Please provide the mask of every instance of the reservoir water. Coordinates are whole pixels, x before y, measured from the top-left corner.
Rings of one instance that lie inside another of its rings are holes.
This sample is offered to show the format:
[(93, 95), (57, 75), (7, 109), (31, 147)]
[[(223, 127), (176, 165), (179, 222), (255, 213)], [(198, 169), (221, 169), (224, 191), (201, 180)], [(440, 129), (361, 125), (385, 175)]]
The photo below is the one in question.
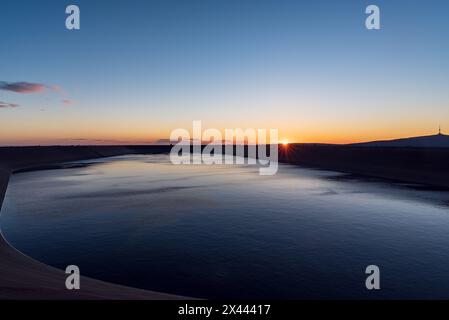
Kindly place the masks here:
[[(79, 266), (82, 275), (135, 287), (201, 298), (373, 298), (449, 298), (449, 191), (350, 176), (339, 173), (280, 164), (278, 173), (273, 176), (260, 176), (257, 167), (241, 165), (172, 165), (167, 155), (133, 155), (78, 162), (73, 168), (18, 173), (12, 176), (0, 216), (1, 231), (8, 242), (22, 252), (37, 260), (62, 269), (71, 264)], [(380, 269), (381, 289), (368, 291), (365, 286), (365, 267), (376, 264)]]

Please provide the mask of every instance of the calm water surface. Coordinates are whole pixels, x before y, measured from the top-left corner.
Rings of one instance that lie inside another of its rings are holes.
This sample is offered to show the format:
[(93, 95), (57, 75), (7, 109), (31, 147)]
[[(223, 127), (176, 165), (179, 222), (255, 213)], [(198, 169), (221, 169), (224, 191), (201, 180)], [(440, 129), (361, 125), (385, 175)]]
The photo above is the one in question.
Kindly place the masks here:
[[(449, 298), (449, 192), (354, 178), (348, 180), (343, 174), (281, 165), (276, 176), (259, 176), (257, 167), (241, 166), (171, 165), (167, 155), (136, 156), (132, 155), (82, 162), (86, 167), (21, 173), (13, 176), (7, 191), (0, 221), (3, 234), (12, 245), (29, 256), (56, 267), (63, 268), (71, 264), (79, 265), (82, 274), (104, 280), (136, 287), (203, 298)], [(365, 290), (365, 267), (371, 264), (379, 265), (381, 272), (381, 291)]]

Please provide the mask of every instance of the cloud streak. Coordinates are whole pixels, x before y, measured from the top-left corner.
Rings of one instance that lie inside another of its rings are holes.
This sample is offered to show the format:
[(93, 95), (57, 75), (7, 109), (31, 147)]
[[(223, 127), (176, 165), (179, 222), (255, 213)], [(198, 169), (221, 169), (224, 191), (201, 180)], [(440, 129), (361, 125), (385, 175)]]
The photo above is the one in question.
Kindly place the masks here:
[(4, 101), (0, 101), (0, 108), (15, 108), (19, 106), (18, 104), (3, 102)]
[[(40, 83), (26, 82), (24, 81), (16, 82), (0, 81), (0, 91), (6, 91), (21, 94), (25, 94), (42, 93), (47, 91), (51, 91), (57, 94), (62, 94), (63, 98), (62, 97), (61, 102), (65, 105), (72, 105), (75, 101), (71, 99), (63, 96), (67, 94), (62, 90), (60, 86), (56, 85), (49, 85)], [(15, 108), (19, 106), (18, 104), (5, 102), (0, 101), (0, 108)]]
[(23, 94), (34, 93), (38, 93), (43, 92), (49, 89), (53, 91), (59, 91), (59, 87), (57, 86), (50, 86), (43, 84), (39, 83), (21, 82), (12, 82), (0, 81), (0, 90), (8, 91)]

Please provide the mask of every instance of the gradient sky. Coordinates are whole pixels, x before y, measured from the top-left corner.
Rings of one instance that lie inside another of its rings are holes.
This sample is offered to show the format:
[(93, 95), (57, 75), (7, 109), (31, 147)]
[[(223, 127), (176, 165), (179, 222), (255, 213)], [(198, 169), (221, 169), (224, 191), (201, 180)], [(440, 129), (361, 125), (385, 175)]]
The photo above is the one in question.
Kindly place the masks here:
[[(173, 129), (180, 127), (190, 129), (194, 120), (202, 120), (204, 128), (279, 128), (280, 138), (298, 142), (333, 142), (340, 143), (436, 133), (439, 124), (449, 133), (449, 2), (445, 0), (345, 1), (186, 0), (136, 1), (6, 1), (0, 4), (0, 89), (0, 145), (53, 144), (145, 143), (168, 137)], [(81, 9), (81, 30), (71, 32), (65, 28), (65, 6), (76, 3)], [(370, 31), (365, 28), (365, 9), (370, 3), (380, 6), (382, 31)], [(15, 81), (42, 85), (24, 89), (11, 90)]]

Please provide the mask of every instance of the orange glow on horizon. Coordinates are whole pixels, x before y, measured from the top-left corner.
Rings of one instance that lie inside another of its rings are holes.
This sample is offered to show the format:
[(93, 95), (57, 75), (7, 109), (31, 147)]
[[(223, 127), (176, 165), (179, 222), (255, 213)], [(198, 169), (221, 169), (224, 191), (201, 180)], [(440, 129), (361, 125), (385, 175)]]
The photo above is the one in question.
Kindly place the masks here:
[[(27, 125), (25, 129), (19, 130), (17, 122), (6, 122), (0, 126), (0, 146), (41, 145), (112, 145), (168, 143), (172, 128), (185, 128), (189, 132), (193, 131), (190, 120), (155, 124), (151, 125), (145, 122), (122, 123), (118, 125), (113, 121), (98, 122), (93, 118), (83, 121), (75, 122), (71, 120), (50, 122), (46, 121), (36, 121)], [(232, 126), (226, 123), (208, 121), (203, 124), (203, 131), (210, 128), (279, 128), (279, 136), (284, 137), (278, 142), (284, 146), (295, 143), (345, 144), (381, 140), (388, 140), (418, 136), (438, 134), (438, 125), (435, 125), (433, 119), (412, 122), (398, 126), (396, 121), (392, 120), (376, 125), (372, 123), (346, 123), (305, 121), (301, 123), (292, 121), (272, 122), (265, 121), (236, 123)], [(443, 129), (449, 125), (442, 124)], [(221, 130), (224, 138), (224, 129)], [(19, 124), (25, 126), (25, 122)]]

